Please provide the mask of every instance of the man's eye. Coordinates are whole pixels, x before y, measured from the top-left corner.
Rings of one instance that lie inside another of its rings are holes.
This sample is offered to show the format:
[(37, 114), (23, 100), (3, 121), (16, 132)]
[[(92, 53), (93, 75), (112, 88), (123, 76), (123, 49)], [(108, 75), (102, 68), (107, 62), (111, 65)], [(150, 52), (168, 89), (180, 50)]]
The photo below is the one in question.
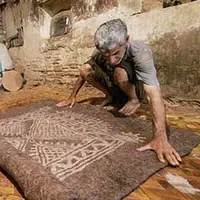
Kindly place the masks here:
[(116, 55), (120, 53), (119, 52), (116, 52), (112, 55)]

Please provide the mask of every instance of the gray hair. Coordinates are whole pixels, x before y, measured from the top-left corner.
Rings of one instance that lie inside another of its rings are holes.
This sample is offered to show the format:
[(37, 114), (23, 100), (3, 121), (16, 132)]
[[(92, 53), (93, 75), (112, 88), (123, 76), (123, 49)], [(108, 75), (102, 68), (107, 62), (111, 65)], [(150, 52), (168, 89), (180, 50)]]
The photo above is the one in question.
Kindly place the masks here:
[(114, 48), (118, 45), (121, 45), (126, 41), (127, 37), (127, 27), (125, 23), (120, 19), (114, 19), (109, 21), (108, 21), (99, 26), (95, 33), (94, 38), (96, 48), (100, 50), (101, 51), (106, 52)]

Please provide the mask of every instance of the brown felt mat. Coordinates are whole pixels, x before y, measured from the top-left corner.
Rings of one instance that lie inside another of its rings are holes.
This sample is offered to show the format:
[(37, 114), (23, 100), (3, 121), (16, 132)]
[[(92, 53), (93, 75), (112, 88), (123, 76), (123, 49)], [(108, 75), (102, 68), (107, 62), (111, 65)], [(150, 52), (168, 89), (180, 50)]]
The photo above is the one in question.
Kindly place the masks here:
[[(97, 107), (86, 105), (76, 105), (73, 109), (65, 108), (57, 108), (54, 102), (44, 101), (18, 108), (14, 108), (5, 113), (0, 113), (0, 166), (8, 172), (17, 182), (23, 191), (25, 196), (29, 200), (96, 200), (118, 200), (129, 194), (130, 192), (142, 183), (151, 175), (160, 169), (166, 166), (158, 161), (154, 152), (150, 151), (142, 152), (136, 152), (136, 148), (151, 138), (152, 127), (151, 122), (145, 121), (135, 118), (119, 118), (115, 117), (110, 113)], [(171, 128), (171, 132), (170, 141), (177, 151), (183, 156), (189, 153), (196, 145), (200, 143), (200, 137), (192, 132), (184, 130)]]

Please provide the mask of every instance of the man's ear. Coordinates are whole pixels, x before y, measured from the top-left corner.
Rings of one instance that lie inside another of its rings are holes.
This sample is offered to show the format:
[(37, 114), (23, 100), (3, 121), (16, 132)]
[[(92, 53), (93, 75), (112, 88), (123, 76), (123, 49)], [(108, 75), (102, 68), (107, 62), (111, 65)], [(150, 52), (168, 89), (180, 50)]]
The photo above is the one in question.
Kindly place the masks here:
[(94, 43), (96, 48), (98, 49), (99, 45), (99, 42), (95, 40)]
[(126, 40), (126, 42), (128, 42), (130, 37), (130, 35), (127, 35)]

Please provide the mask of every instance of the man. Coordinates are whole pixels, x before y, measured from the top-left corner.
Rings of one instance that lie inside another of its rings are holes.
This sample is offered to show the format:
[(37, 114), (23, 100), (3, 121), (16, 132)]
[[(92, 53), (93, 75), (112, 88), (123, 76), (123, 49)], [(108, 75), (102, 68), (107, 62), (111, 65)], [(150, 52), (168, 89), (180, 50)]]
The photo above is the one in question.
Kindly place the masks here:
[(132, 115), (140, 105), (139, 100), (141, 101), (145, 90), (152, 112), (154, 137), (147, 145), (137, 149), (139, 151), (144, 151), (149, 149), (154, 150), (157, 154), (158, 159), (162, 162), (168, 161), (172, 166), (178, 166), (181, 159), (179, 155), (173, 147), (168, 142), (166, 130), (166, 118), (165, 111), (158, 80), (157, 80), (152, 53), (149, 47), (141, 41), (130, 41), (127, 32), (127, 27), (125, 23), (119, 19), (115, 19), (102, 24), (96, 31), (94, 38), (96, 49), (89, 61), (79, 68), (80, 75), (73, 90), (71, 95), (68, 99), (57, 104), (58, 107), (69, 105), (72, 107), (76, 100), (76, 95), (86, 80), (88, 82), (92, 85), (105, 93), (106, 97), (102, 105), (103, 106), (111, 102), (115, 102), (121, 109), (118, 111), (126, 115)]

